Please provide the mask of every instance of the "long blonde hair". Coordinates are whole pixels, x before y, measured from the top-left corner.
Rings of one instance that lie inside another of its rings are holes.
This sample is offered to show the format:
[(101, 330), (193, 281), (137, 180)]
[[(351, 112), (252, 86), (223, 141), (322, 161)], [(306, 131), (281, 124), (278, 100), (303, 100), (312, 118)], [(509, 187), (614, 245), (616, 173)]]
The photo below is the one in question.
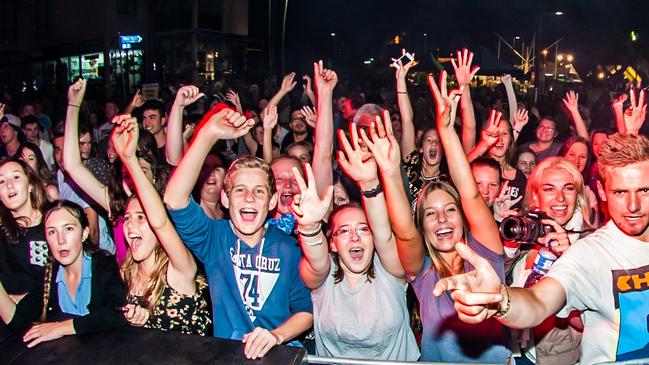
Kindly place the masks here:
[(438, 250), (429, 242), (424, 229), (424, 202), (429, 194), (436, 190), (440, 190), (448, 194), (452, 197), (460, 212), (463, 220), (463, 240), (466, 240), (468, 236), (468, 228), (466, 224), (466, 219), (462, 207), (460, 197), (456, 189), (448, 183), (443, 181), (431, 181), (422, 188), (416, 200), (415, 209), (415, 224), (418, 230), (424, 239), (425, 244), (435, 270), (439, 273), (441, 279), (456, 274), (451, 266), (442, 257)]

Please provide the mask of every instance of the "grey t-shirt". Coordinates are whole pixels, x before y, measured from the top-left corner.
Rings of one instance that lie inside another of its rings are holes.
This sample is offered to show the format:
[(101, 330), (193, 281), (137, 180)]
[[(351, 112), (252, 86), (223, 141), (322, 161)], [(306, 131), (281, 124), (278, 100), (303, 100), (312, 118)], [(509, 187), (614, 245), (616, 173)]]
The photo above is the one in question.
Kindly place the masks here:
[(420, 354), (415, 338), (409, 326), (409, 317), (406, 305), (406, 285), (400, 282), (383, 268), (376, 254), (373, 259), (376, 277), (370, 281), (363, 281), (351, 290), (346, 278), (335, 285), (333, 275), (337, 266), (332, 259), (330, 273), (322, 286), (312, 292), (314, 311), (314, 325), (317, 355), (326, 356), (383, 360), (416, 361)]

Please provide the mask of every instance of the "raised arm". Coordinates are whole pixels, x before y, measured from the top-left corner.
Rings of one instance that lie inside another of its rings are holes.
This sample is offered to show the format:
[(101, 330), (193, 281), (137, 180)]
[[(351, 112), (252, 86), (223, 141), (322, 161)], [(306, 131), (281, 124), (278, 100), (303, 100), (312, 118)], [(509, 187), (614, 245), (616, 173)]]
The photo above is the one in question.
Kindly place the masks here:
[(294, 81), (295, 75), (295, 71), (284, 76), (281, 87), (273, 97), (269, 101), (267, 105), (271, 105), (278, 106), (284, 96), (291, 92), (295, 86), (297, 82)]
[[(405, 272), (399, 258), (396, 243), (389, 220), (385, 198), (378, 175), (376, 163), (372, 157), (360, 147), (357, 133), (356, 124), (351, 125), (351, 145), (342, 130), (339, 134), (342, 149), (338, 155), (338, 162), (347, 175), (357, 182), (361, 192), (364, 210), (366, 216), (373, 235), (375, 249), (383, 267), (392, 275), (405, 283)], [(387, 133), (392, 133), (388, 110), (384, 110), (384, 118), (387, 124), (385, 126), (378, 121), (370, 125), (370, 135), (373, 139), (386, 138)]]
[(578, 101), (579, 95), (573, 91), (568, 91), (563, 99), (563, 103), (574, 124), (577, 135), (587, 140), (591, 139), (590, 138), (587, 127), (584, 121), (579, 112)]
[(189, 197), (198, 177), (203, 163), (212, 146), (220, 139), (232, 139), (237, 138), (247, 133), (254, 124), (254, 119), (246, 120), (244, 116), (229, 109), (225, 109), (204, 119), (198, 127), (193, 140), (188, 150), (178, 166), (170, 178), (164, 196), (164, 201), (167, 207), (173, 210), (181, 209), (187, 206), (189, 202)]
[(308, 181), (308, 185), (296, 167), (291, 168), (295, 177), (300, 189), (300, 194), (295, 196), (292, 205), (293, 212), (298, 223), (298, 233), (303, 255), (299, 267), (300, 275), (306, 287), (313, 290), (321, 286), (325, 281), (330, 271), (330, 263), (327, 240), (323, 232), (321, 223), (328, 211), (333, 195), (333, 185), (329, 185), (322, 200), (315, 186), (315, 177), (310, 165), (306, 163), (305, 168)]
[(277, 107), (273, 105), (269, 105), (263, 110), (261, 115), (263, 126), (263, 158), (266, 163), (270, 164), (274, 158), (273, 147), (273, 131), (278, 122), (278, 118)]
[(630, 113), (624, 114), (624, 118), (625, 134), (636, 135), (639, 133), (646, 118), (647, 105), (645, 102), (645, 91), (641, 90), (638, 98), (636, 101), (636, 94), (634, 89), (631, 89), (630, 94), (630, 102), (631, 100)]
[(500, 113), (498, 113), (498, 121), (492, 122), (491, 117), (496, 115), (493, 109), (490, 114), (490, 121), (486, 126), (481, 132), (481, 136), (479, 142), (475, 146), (466, 156), (469, 163), (482, 156), (497, 142), (499, 135), (498, 127), (498, 123), (500, 119)]
[(501, 316), (497, 319), (505, 325), (512, 328), (532, 328), (538, 325), (549, 316), (558, 312), (566, 304), (566, 297), (564, 287), (558, 281), (550, 277), (544, 278), (531, 288), (509, 288), (500, 284), (500, 279), (488, 261), (480, 256), (463, 243), (458, 243), (455, 248), (462, 258), (471, 264), (475, 269), (470, 272), (441, 279), (434, 287), (433, 294), (438, 297), (445, 291), (450, 290), (458, 316), (463, 321), (469, 323), (479, 323), (493, 316), (499, 311)]
[(333, 155), (333, 91), (338, 79), (336, 74), (333, 70), (325, 69), (321, 60), (314, 64), (314, 78), (317, 94), (317, 111), (315, 133), (315, 141), (313, 159), (313, 166), (316, 186), (320, 194), (324, 193), (329, 185), (333, 185), (333, 165), (332, 167)]
[(501, 77), (501, 80), (506, 92), (508, 107), (509, 116), (510, 120), (514, 117), (518, 109), (515, 91), (514, 90), (512, 78), (510, 74), (506, 74)]
[(457, 50), (457, 63), (455, 59), (451, 60), (455, 73), (459, 89), (463, 91), (460, 100), (460, 107), (462, 123), (462, 144), (466, 154), (475, 146), (476, 132), (476, 120), (470, 92), (470, 82), (477, 73), (480, 68), (479, 66), (471, 66), (474, 54), (465, 48), (461, 51)]
[(141, 95), (141, 91), (142, 90), (138, 89), (137, 90), (128, 106), (127, 107), (123, 114), (132, 114), (134, 110), (140, 107), (145, 103), (145, 98)]
[(396, 78), (396, 88), (398, 105), (401, 118), (402, 128), (402, 134), (400, 143), (401, 149), (401, 154), (402, 158), (407, 156), (416, 149), (416, 134), (413, 119), (414, 119), (414, 115), (409, 97), (406, 79), (409, 69), (415, 65), (413, 61), (409, 62), (405, 65), (403, 65), (401, 59), (397, 60), (398, 67), (395, 74)]
[(617, 131), (621, 134), (626, 134), (626, 130), (624, 122), (624, 108), (623, 110), (624, 102), (629, 99), (627, 94), (623, 94), (616, 98), (612, 102), (612, 109), (614, 114)]
[(65, 125), (65, 130), (63, 154), (63, 168), (79, 187), (92, 199), (107, 211), (110, 211), (108, 194), (106, 186), (96, 179), (92, 173), (82, 164), (79, 147), (78, 122), (79, 109), (84, 97), (86, 86), (86, 80), (80, 79), (68, 88), (68, 104)]
[[(455, 89), (448, 96), (445, 80), (441, 80), (441, 89), (437, 87), (434, 79), (429, 75), (429, 84), (431, 88), (437, 109), (437, 128), (445, 153), (448, 162), (450, 175), (458, 191), (465, 216), (468, 222), (471, 235), (479, 242), (492, 251), (499, 254), (504, 253), (497, 225), (490, 210), (487, 206), (479, 191), (460, 141), (454, 129), (454, 119), (460, 91)], [(492, 111), (489, 122), (490, 126), (497, 126), (500, 120), (500, 113)]]
[(183, 112), (185, 107), (193, 103), (200, 98), (204, 96), (196, 86), (188, 85), (180, 88), (177, 93), (169, 115), (166, 132), (166, 158), (168, 163), (173, 166), (177, 165), (182, 157), (184, 151), (183, 120)]
[[(414, 278), (419, 272), (423, 264), (425, 255), (425, 248), (421, 235), (418, 231), (413, 218), (410, 204), (408, 200), (401, 174), (400, 165), (401, 159), (399, 146), (390, 127), (389, 132), (382, 136), (377, 134), (371, 136), (371, 141), (362, 130), (361, 135), (363, 140), (370, 150), (381, 172), (383, 187), (386, 201), (389, 220), (396, 240), (398, 255), (404, 270), (409, 277)], [(385, 125), (392, 125), (388, 115), (384, 114)], [(381, 122), (378, 116), (376, 124)]]
[[(139, 128), (136, 118), (121, 119), (119, 124), (115, 126), (111, 138), (116, 152), (131, 176), (137, 190), (137, 194), (149, 224), (168, 256), (172, 270), (193, 282), (196, 272), (196, 264), (193, 257), (176, 232), (172, 223), (168, 217), (161, 199), (155, 188), (148, 179), (141, 167), (136, 154), (137, 144), (139, 136)], [(184, 293), (192, 291), (182, 290), (182, 286), (176, 289)]]
[(302, 77), (304, 81), (305, 79), (305, 84), (303, 85), (304, 93), (310, 101), (311, 105), (315, 106), (316, 104), (316, 97), (314, 92), (312, 88), (311, 78), (307, 75), (305, 75)]

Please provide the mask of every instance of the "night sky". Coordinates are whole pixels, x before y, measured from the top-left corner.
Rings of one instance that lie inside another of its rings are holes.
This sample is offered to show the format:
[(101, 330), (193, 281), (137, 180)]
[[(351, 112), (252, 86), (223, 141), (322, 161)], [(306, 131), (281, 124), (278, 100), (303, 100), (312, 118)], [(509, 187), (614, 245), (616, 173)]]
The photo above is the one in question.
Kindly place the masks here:
[[(540, 12), (543, 24), (542, 39), (545, 47), (561, 37), (560, 52), (574, 54), (576, 67), (582, 73), (598, 64), (628, 63), (631, 48), (630, 33), (633, 29), (640, 34), (640, 40), (635, 47), (649, 44), (649, 1), (581, 0), (577, 1), (481, 0), (448, 1), (440, 0), (366, 0), (289, 1), (286, 31), (287, 69), (303, 68), (304, 63), (316, 58), (331, 59), (334, 63), (361, 64), (364, 58), (380, 57), (381, 51), (393, 55), (394, 50), (385, 51), (385, 42), (397, 34), (402, 34), (402, 47), (423, 52), (425, 42), (428, 51), (446, 57), (452, 50), (466, 46), (475, 49), (481, 45), (496, 53), (498, 41), (495, 32), (510, 41), (517, 35), (528, 44), (536, 30)], [(280, 30), (283, 1), (275, 4), (274, 22), (280, 25), (274, 29)], [(503, 48), (502, 58), (513, 60), (512, 54)], [(564, 12), (563, 16), (554, 16), (556, 10)], [(255, 2), (254, 6), (260, 6), (266, 2)], [(335, 31), (335, 38), (329, 35)]]

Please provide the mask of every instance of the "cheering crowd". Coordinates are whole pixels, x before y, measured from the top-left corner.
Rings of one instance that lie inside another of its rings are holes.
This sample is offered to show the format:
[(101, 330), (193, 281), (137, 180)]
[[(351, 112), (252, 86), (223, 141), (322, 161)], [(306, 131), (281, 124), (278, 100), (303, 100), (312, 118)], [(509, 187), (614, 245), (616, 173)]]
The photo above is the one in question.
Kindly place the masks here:
[(42, 101), (0, 105), (0, 332), (20, 334), (29, 348), (64, 336), (96, 332), (128, 325), (243, 341), (247, 358), (260, 358), (278, 344), (303, 346), (316, 355), (376, 360), (560, 364), (587, 364), (649, 357), (649, 140), (640, 132), (646, 117), (645, 91), (635, 84), (601, 108), (584, 102), (574, 90), (539, 105), (517, 91), (509, 74), (495, 90), (476, 86), (472, 52), (463, 49), (452, 61), (453, 75), (428, 76), (428, 88), (413, 84), (408, 74), (417, 62), (395, 62), (395, 82), (372, 103), (370, 95), (339, 81), (336, 73), (317, 61), (299, 93), (295, 73), (287, 74), (278, 88), (233, 82), (230, 88), (184, 85), (158, 100), (145, 100), (137, 91), (128, 106), (85, 99), (87, 82), (81, 78), (68, 88), (66, 114), (58, 124), (42, 111)]

